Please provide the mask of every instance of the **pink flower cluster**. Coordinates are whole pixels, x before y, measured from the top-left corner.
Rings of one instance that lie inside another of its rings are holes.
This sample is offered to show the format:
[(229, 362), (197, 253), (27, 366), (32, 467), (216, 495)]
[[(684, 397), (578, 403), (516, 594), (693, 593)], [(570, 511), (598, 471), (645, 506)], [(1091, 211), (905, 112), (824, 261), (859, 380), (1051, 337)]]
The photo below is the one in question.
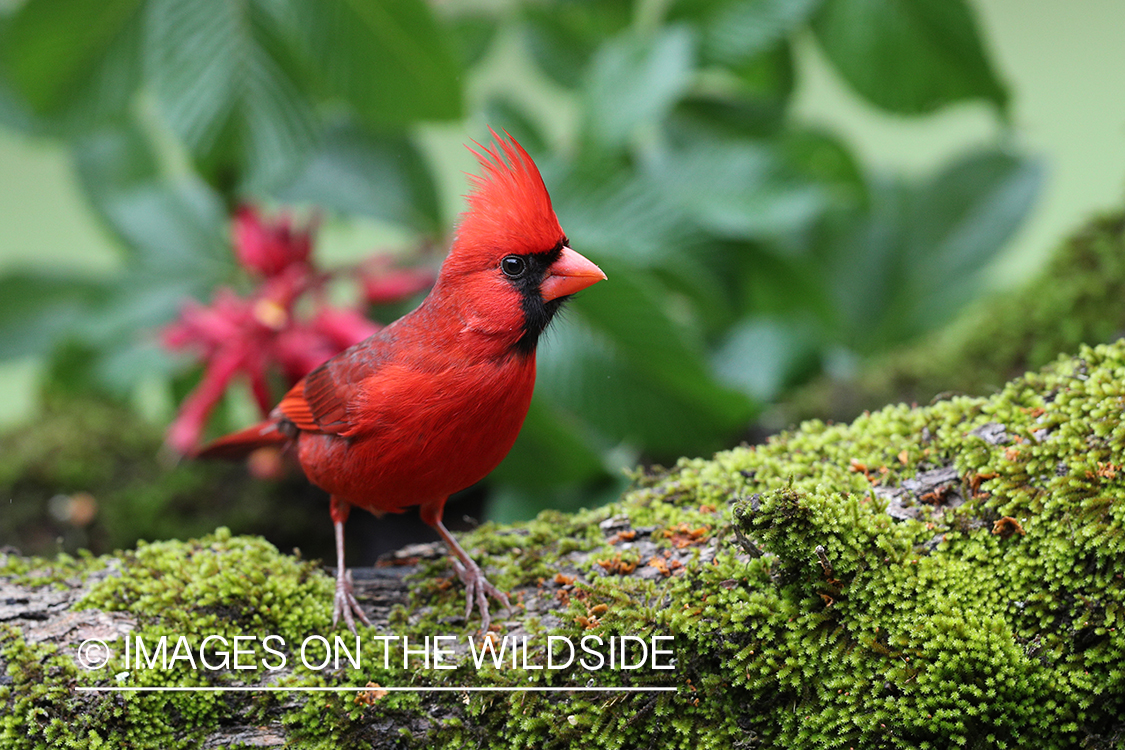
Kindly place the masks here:
[(313, 223), (297, 228), (287, 214), (266, 220), (252, 207), (239, 208), (233, 224), (234, 251), (240, 264), (258, 283), (250, 297), (242, 297), (229, 287), (218, 287), (209, 306), (190, 300), (184, 305), (179, 319), (164, 330), (163, 339), (168, 349), (197, 351), (205, 367), (201, 382), (184, 400), (167, 434), (167, 445), (181, 453), (189, 453), (198, 447), (209, 414), (237, 376), (245, 376), (264, 417), (282, 394), (271, 394), (268, 384), (269, 374), (279, 371), (289, 386), (332, 356), (376, 333), (381, 327), (365, 317), (361, 306), (339, 307), (327, 303), (325, 285), (332, 277), (348, 273), (357, 278), (366, 303), (398, 302), (433, 285), (435, 273), (427, 268), (395, 268), (392, 257), (379, 255), (359, 267), (329, 273), (317, 270), (311, 258), (316, 227)]

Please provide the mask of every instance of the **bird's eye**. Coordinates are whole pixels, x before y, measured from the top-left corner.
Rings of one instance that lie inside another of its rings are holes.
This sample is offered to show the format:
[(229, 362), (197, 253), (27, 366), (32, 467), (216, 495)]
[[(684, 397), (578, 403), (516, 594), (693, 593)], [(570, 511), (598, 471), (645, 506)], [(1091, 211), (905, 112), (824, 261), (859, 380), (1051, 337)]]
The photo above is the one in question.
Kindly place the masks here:
[(503, 273), (510, 278), (518, 278), (523, 275), (526, 269), (526, 262), (524, 258), (517, 256), (507, 256), (501, 260), (500, 266)]

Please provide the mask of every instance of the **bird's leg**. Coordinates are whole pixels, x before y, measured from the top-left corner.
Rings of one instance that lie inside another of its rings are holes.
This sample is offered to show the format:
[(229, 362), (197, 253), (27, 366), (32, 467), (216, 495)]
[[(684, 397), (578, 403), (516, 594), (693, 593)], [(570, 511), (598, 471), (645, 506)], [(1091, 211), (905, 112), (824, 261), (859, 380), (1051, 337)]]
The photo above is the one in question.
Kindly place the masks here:
[(342, 614), (345, 623), (352, 633), (356, 633), (355, 616), (370, 627), (371, 623), (353, 594), (352, 579), (345, 567), (344, 556), (344, 525), (350, 512), (350, 503), (333, 496), (331, 498), (330, 511), (334, 524), (337, 557), (336, 580), (333, 616), (333, 628), (337, 625)]
[(511, 608), (507, 595), (498, 589), (486, 579), (482, 570), (469, 556), (443, 524), (439, 518), (432, 521), (427, 520), (424, 513), (423, 518), (437, 531), (454, 556), (453, 565), (458, 576), (466, 588), (466, 620), (470, 618), (474, 603), (482, 616), (482, 632), (488, 633), (491, 620), (487, 597), (491, 596), (501, 602), (510, 614)]

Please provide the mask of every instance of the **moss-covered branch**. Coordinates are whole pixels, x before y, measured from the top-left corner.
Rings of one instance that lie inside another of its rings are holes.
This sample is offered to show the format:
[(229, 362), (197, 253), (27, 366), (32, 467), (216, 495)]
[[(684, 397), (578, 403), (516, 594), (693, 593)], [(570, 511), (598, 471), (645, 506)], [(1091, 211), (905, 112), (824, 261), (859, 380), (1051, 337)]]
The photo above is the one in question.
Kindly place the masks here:
[[(891, 407), (842, 426), (811, 422), (755, 448), (740, 448), (642, 477), (618, 504), (574, 515), (546, 514), (524, 525), (484, 527), (464, 539), (498, 585), (514, 592), (515, 610), (495, 634), (530, 638), (528, 664), (476, 667), (466, 649), (475, 621), (463, 621), (463, 592), (433, 547), (417, 548), (361, 587), (363, 601), (379, 600), (376, 629), (364, 632), (363, 665), (309, 670), (292, 657), (282, 670), (206, 670), (178, 661), (169, 670), (125, 667), (120, 636), (198, 640), (208, 635), (281, 636), (289, 647), (312, 635), (346, 634), (329, 628), (330, 579), (316, 566), (279, 553), (260, 539), (217, 533), (197, 541), (148, 544), (111, 560), (28, 561), (10, 556), (6, 563), (3, 656), (8, 674), (0, 688), (0, 745), (7, 747), (211, 747), (261, 741), (316, 748), (421, 747), (727, 747), (1122, 747), (1125, 710), (1125, 343), (1090, 349), (1013, 382), (988, 399), (956, 398), (923, 408)], [(544, 669), (542, 646), (551, 634), (579, 643), (583, 636), (671, 636), (672, 669)], [(371, 636), (452, 636), (451, 670), (383, 657)], [(218, 686), (365, 687), (363, 693), (84, 693), (81, 686)], [(382, 687), (672, 687), (673, 692), (383, 692)], [(83, 671), (73, 660), (87, 620), (99, 622), (116, 654), (107, 667)], [(64, 594), (65, 602), (29, 611), (31, 584)], [(251, 661), (270, 657), (253, 641)]]

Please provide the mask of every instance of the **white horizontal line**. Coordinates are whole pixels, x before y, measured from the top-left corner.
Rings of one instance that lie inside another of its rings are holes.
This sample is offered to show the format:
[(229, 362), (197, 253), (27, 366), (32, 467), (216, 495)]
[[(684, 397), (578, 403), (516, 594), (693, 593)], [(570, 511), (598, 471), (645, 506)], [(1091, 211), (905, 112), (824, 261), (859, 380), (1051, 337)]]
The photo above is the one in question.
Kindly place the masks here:
[(76, 686), (75, 690), (87, 692), (281, 692), (363, 692), (376, 691), (399, 692), (669, 692), (679, 690), (675, 687), (503, 687), (472, 686), (456, 687), (413, 687), (399, 686), (377, 687), (293, 687), (271, 686), (260, 687), (242, 686), (186, 686), (182, 687), (172, 686), (163, 687), (129, 686)]

